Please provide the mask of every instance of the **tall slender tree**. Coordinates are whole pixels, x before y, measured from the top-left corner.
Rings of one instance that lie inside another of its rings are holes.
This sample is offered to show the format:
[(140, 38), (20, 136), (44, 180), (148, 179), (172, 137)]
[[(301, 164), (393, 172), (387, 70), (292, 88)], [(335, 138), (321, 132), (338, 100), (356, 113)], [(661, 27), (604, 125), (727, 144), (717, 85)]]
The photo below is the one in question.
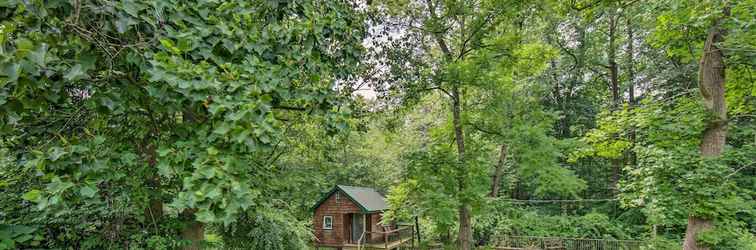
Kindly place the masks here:
[[(486, 73), (476, 66), (480, 57), (491, 61), (489, 65), (496, 65), (502, 57), (513, 57), (518, 41), (523, 35), (518, 33), (516, 22), (506, 23), (515, 20), (520, 16), (527, 16), (526, 11), (530, 3), (499, 1), (451, 1), (424, 0), (420, 1), (389, 1), (383, 4), (389, 15), (388, 25), (394, 23), (399, 35), (405, 35), (400, 40), (412, 39), (409, 44), (395, 43), (380, 51), (407, 51), (403, 57), (393, 58), (390, 71), (395, 74), (417, 73), (415, 77), (406, 77), (401, 81), (396, 81), (384, 85), (388, 91), (395, 91), (401, 94), (402, 101), (410, 102), (409, 97), (431, 90), (437, 91), (448, 100), (450, 119), (456, 153), (457, 191), (459, 195), (458, 215), (459, 229), (457, 240), (460, 249), (469, 249), (472, 245), (471, 199), (465, 195), (470, 193), (469, 145), (467, 141), (467, 118), (465, 106), (472, 101), (467, 99), (482, 86), (480, 75)], [(484, 48), (497, 56), (485, 54)], [(507, 36), (515, 39), (505, 40)], [(415, 81), (405, 81), (411, 78)]]
[[(725, 59), (723, 51), (720, 47), (726, 36), (726, 31), (723, 27), (723, 22), (730, 14), (730, 9), (729, 5), (725, 5), (720, 17), (715, 19), (708, 32), (701, 57), (699, 67), (699, 89), (704, 101), (705, 110), (710, 113), (712, 117), (707, 123), (701, 139), (700, 150), (701, 156), (705, 158), (716, 158), (721, 156), (726, 142), (727, 130), (727, 104), (725, 99), (726, 89), (725, 85), (726, 77), (725, 75), (726, 69)], [(692, 213), (689, 217), (683, 245), (683, 250), (706, 250), (710, 247), (702, 246), (697, 242), (697, 238), (700, 233), (711, 228), (713, 225), (712, 218), (706, 218)]]

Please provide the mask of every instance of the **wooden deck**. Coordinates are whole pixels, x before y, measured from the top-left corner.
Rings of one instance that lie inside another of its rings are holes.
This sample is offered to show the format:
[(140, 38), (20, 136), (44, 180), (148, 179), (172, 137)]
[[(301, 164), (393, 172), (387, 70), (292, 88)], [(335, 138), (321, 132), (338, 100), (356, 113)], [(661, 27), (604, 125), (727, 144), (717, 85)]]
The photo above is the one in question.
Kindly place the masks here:
[[(413, 240), (412, 236), (408, 236), (391, 242), (383, 243), (385, 242), (375, 243), (371, 243), (361, 244), (359, 249), (361, 250), (363, 249), (367, 250), (374, 249), (395, 249), (402, 245), (412, 241)], [(345, 244), (343, 250), (358, 250), (358, 244)]]
[(368, 239), (367, 242), (361, 244), (349, 243), (345, 243), (337, 245), (325, 244), (319, 244), (315, 243), (314, 246), (317, 250), (321, 247), (328, 248), (340, 248), (344, 250), (356, 250), (397, 249), (408, 243), (414, 247), (414, 242), (415, 232), (414, 227), (408, 226), (386, 231), (375, 231), (367, 232), (366, 230), (360, 238), (361, 240)]

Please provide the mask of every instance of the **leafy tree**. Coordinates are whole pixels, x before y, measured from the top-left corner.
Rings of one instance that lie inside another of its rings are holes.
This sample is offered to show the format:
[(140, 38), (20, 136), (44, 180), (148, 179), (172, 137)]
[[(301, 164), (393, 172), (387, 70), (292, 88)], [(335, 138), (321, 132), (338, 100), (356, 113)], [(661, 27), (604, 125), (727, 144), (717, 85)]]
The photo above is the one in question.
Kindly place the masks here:
[[(402, 96), (399, 100), (405, 103), (412, 103), (414, 98), (430, 90), (438, 91), (449, 103), (451, 130), (456, 146), (456, 163), (453, 171), (456, 181), (456, 195), (459, 223), (458, 244), (461, 249), (469, 249), (472, 243), (471, 210), (480, 193), (476, 192), (480, 182), (472, 177), (480, 175), (476, 162), (480, 155), (472, 152), (482, 152), (470, 145), (482, 145), (464, 138), (478, 138), (467, 127), (475, 108), (486, 107), (486, 103), (476, 103), (475, 98), (495, 95), (497, 88), (490, 88), (511, 81), (520, 80), (537, 73), (544, 61), (526, 59), (536, 51), (543, 48), (534, 42), (524, 41), (520, 33), (525, 31), (505, 21), (519, 21), (516, 16), (521, 15), (523, 21), (529, 17), (527, 11), (529, 4), (492, 1), (448, 1), (396, 2), (390, 1), (380, 6), (386, 10), (388, 22), (395, 21), (404, 33), (403, 42), (390, 42), (380, 50), (385, 52), (386, 60), (380, 62), (387, 67), (386, 80), (401, 79), (384, 85), (379, 82), (377, 88), (384, 88), (387, 93), (398, 94)], [(447, 154), (440, 147), (427, 151), (432, 154)], [(517, 66), (534, 70), (514, 73)], [(451, 164), (447, 163), (427, 163), (432, 166)], [(506, 59), (521, 60), (514, 63), (507, 63)], [(420, 44), (419, 49), (407, 40)]]
[[(752, 98), (744, 96), (743, 89), (752, 89), (752, 84), (741, 85), (741, 78), (751, 78), (751, 72), (740, 71), (742, 60), (750, 55), (732, 51), (721, 53), (728, 50), (725, 46), (746, 46), (747, 42), (738, 39), (722, 43), (725, 34), (742, 37), (752, 33), (742, 27), (747, 24), (736, 22), (746, 15), (742, 9), (753, 5), (746, 2), (736, 4), (716, 1), (693, 3), (670, 1), (651, 24), (658, 30), (646, 40), (650, 45), (665, 50), (670, 61), (684, 64), (686, 68), (700, 68), (699, 83), (702, 100), (695, 96), (695, 80), (690, 77), (684, 78), (671, 77), (666, 82), (679, 82), (689, 87), (679, 90), (656, 84), (657, 93), (648, 93), (636, 108), (628, 107), (622, 112), (602, 115), (599, 119), (599, 128), (587, 134), (585, 140), (591, 147), (590, 153), (609, 158), (620, 157), (626, 149), (637, 155), (637, 166), (631, 166), (621, 196), (629, 207), (643, 207), (656, 235), (655, 224), (681, 227), (687, 217), (688, 222), (684, 249), (706, 249), (710, 247), (725, 249), (738, 249), (753, 236), (745, 233), (739, 213), (750, 214), (752, 205), (747, 198), (749, 191), (738, 181), (741, 169), (752, 161), (740, 159), (737, 155), (753, 154), (750, 144), (739, 139), (725, 147), (724, 137), (728, 122), (734, 131), (753, 131), (753, 126), (742, 124), (743, 116), (721, 124), (732, 113), (727, 107), (732, 102), (735, 107), (742, 107), (744, 103), (751, 103)], [(725, 89), (735, 89), (739, 98), (728, 98)], [(716, 131), (722, 141), (711, 140), (711, 131)], [(709, 56), (715, 56), (712, 70)], [(715, 146), (717, 154), (710, 152), (710, 146)], [(702, 57), (700, 65), (695, 62), (696, 57)], [(722, 227), (711, 230), (715, 223)], [(730, 13), (739, 13), (733, 18)], [(697, 236), (702, 231), (711, 231)], [(731, 65), (737, 69), (726, 69)], [(635, 142), (623, 138), (633, 138)]]
[(77, 248), (136, 247), (136, 237), (171, 237), (176, 226), (192, 248), (197, 248), (206, 224), (229, 225), (272, 205), (264, 190), (286, 183), (276, 180), (273, 162), (287, 126), (313, 116), (334, 132), (344, 127), (347, 101), (334, 86), (356, 72), (363, 51), (361, 41), (364, 33), (362, 17), (349, 3), (342, 1), (271, 2), (117, 1), (4, 1), (0, 6), (0, 98), (2, 145), (8, 158), (3, 170), (22, 169), (20, 181), (11, 183), (26, 189), (23, 199), (37, 203), (34, 210), (29, 202), (10, 209), (10, 213), (22, 212), (26, 217), (11, 216), (2, 223), (28, 223), (47, 228), (45, 235), (47, 247), (73, 246)]

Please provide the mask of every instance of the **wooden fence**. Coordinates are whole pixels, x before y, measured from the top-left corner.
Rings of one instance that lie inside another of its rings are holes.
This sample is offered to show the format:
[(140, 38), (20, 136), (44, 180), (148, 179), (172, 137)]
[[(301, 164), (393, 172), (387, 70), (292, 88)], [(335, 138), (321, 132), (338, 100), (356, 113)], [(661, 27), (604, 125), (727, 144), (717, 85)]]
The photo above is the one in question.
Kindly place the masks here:
[(521, 236), (504, 236), (494, 240), (494, 247), (498, 250), (640, 250), (644, 242), (635, 240), (619, 240), (597, 239), (583, 239), (571, 238), (549, 237)]

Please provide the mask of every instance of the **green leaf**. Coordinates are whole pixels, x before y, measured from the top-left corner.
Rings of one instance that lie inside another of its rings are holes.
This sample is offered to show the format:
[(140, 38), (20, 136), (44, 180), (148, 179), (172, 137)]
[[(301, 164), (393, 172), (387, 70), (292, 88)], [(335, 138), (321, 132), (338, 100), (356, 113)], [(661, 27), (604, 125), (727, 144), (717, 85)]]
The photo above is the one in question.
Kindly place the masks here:
[(207, 153), (210, 155), (217, 155), (219, 151), (214, 147), (213, 148), (212, 146), (207, 148)]
[(120, 16), (114, 23), (116, 27), (117, 32), (122, 34), (128, 31), (129, 30), (131, 25), (137, 24), (132, 18), (124, 16)]
[(212, 188), (211, 188), (209, 192), (206, 195), (206, 197), (210, 199), (214, 199), (220, 196), (221, 194), (221, 189), (216, 186)]
[(22, 197), (22, 199), (29, 201), (34, 201), (38, 200), (41, 195), (41, 191), (39, 190), (34, 189), (25, 193)]
[(8, 64), (4, 65), (0, 71), (0, 75), (7, 77), (7, 81), (10, 82), (14, 82), (18, 80), (19, 74), (20, 66), (21, 65), (13, 63), (15, 64)]
[(59, 158), (67, 153), (63, 148), (59, 147), (52, 147), (49, 151), (48, 158), (49, 160), (54, 161), (58, 160)]
[(139, 17), (139, 11), (144, 9), (147, 7), (144, 5), (136, 2), (132, 0), (124, 0), (121, 2), (123, 10), (130, 15), (134, 17)]
[(169, 178), (173, 176), (173, 170), (170, 166), (166, 161), (162, 161), (157, 164), (158, 174), (162, 175), (161, 176)]
[(261, 142), (265, 144), (269, 144), (271, 142), (270, 137), (266, 134), (264, 134), (259, 137), (260, 142)]
[(214, 177), (215, 177), (216, 173), (215, 169), (213, 167), (209, 166), (204, 166), (204, 167), (198, 170), (199, 174), (200, 174), (206, 178), (210, 179)]
[(25, 234), (23, 235), (22, 235), (15, 239), (18, 242), (22, 243), (27, 241), (33, 238), (34, 236), (30, 234)]
[(77, 64), (69, 70), (64, 76), (65, 79), (71, 81), (80, 79), (84, 78), (85, 74), (86, 73), (82, 70), (82, 66), (81, 64)]
[(94, 197), (97, 191), (97, 189), (96, 187), (88, 186), (88, 185), (80, 188), (79, 192), (83, 197), (90, 198)]
[(168, 39), (160, 39), (160, 43), (172, 53), (175, 54), (181, 54), (181, 50), (175, 46), (174, 42), (172, 40)]
[(185, 38), (180, 38), (178, 41), (178, 49), (181, 51), (190, 51), (193, 47), (192, 41), (190, 39), (183, 37)]
[[(56, 176), (52, 178), (51, 182), (47, 184), (47, 191), (54, 194), (58, 194), (61, 193), (74, 186), (74, 184), (70, 182), (66, 181), (62, 181), (59, 177)], [(51, 197), (50, 202), (52, 204), (56, 204), (59, 198), (58, 195), (56, 195)]]
[(224, 123), (214, 129), (213, 133), (221, 135), (225, 135), (230, 129), (229, 125), (228, 125)]
[(44, 43), (41, 43), (35, 50), (30, 52), (28, 56), (31, 61), (40, 66), (45, 66), (46, 64), (46, 57), (47, 53), (48, 45)]
[(18, 56), (24, 56), (32, 50), (34, 46), (34, 44), (32, 41), (25, 37), (19, 37), (19, 38), (15, 40), (17, 50), (16, 51)]
[(171, 148), (163, 147), (162, 147), (157, 151), (159, 156), (161, 157), (165, 157), (166, 156), (170, 153), (171, 153)]
[(203, 210), (195, 214), (197, 220), (204, 223), (210, 223), (215, 221), (215, 216), (211, 211), (205, 210)]
[(94, 143), (97, 145), (99, 145), (105, 142), (106, 139), (102, 136), (98, 135), (94, 137)]
[[(147, 72), (150, 77), (147, 81), (153, 82), (157, 82), (167, 78), (167, 72), (159, 69), (154, 68), (147, 71)], [(157, 95), (153, 95), (152, 91), (150, 94), (154, 96), (158, 96)], [(159, 91), (153, 91), (156, 93), (159, 93)], [(157, 88), (150, 86), (151, 87), (155, 88), (155, 90), (157, 90)]]
[(91, 54), (91, 53), (86, 52), (79, 56), (79, 57), (77, 61), (80, 65), (81, 63), (82, 71), (84, 71), (85, 72), (89, 70), (95, 69), (97, 60), (97, 56), (95, 54)]
[(210, 114), (215, 115), (220, 111), (226, 110), (224, 105), (214, 104), (216, 103), (209, 105), (208, 112), (209, 110)]

